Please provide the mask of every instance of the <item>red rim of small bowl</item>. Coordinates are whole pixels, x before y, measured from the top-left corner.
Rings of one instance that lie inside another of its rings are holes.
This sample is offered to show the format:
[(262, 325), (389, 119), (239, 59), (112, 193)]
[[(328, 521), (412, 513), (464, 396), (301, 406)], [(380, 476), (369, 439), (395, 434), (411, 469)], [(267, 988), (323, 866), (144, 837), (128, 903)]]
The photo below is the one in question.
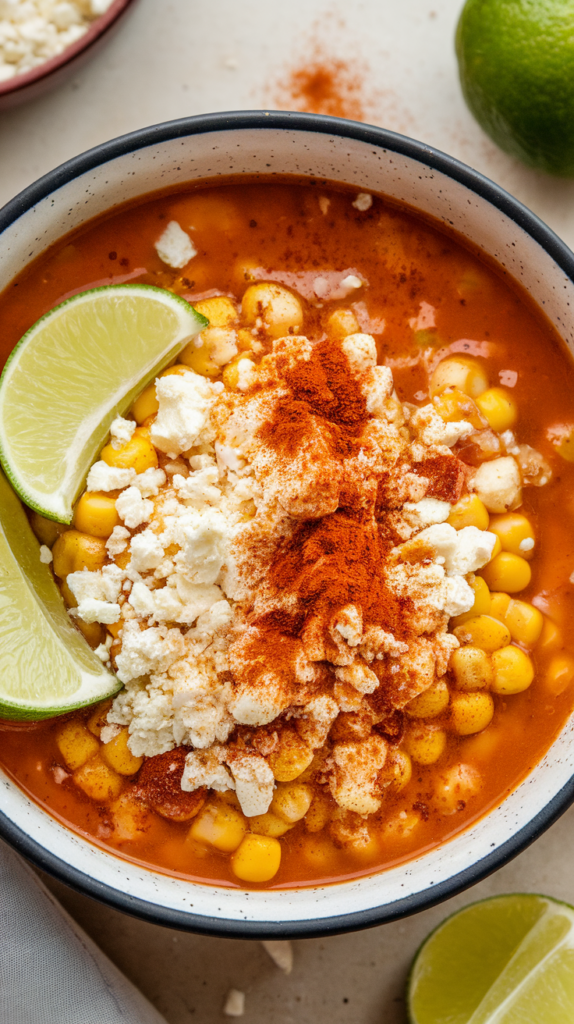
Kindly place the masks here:
[(52, 74), (75, 59), (79, 54), (86, 50), (99, 39), (135, 0), (114, 0), (107, 11), (94, 19), (87, 30), (78, 40), (67, 47), (58, 55), (0, 84), (0, 98), (8, 94), (17, 92)]

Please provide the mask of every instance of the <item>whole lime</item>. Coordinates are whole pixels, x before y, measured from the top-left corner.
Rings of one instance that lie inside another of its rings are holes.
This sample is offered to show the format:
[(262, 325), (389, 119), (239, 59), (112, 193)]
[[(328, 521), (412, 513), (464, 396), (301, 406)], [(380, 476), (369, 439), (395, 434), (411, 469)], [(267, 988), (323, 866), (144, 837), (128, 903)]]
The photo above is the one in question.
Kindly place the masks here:
[(574, 0), (467, 0), (458, 23), (456, 45), (462, 89), (468, 106), (482, 127), (503, 150), (531, 166), (559, 176), (574, 177)]

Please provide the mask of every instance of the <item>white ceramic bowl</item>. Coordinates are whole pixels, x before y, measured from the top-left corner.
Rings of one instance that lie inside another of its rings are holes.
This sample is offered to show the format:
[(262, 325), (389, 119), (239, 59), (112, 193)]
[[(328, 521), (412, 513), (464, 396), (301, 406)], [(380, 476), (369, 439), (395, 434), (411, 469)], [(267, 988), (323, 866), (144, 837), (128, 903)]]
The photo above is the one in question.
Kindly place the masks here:
[[(0, 291), (35, 257), (68, 232), (111, 207), (166, 186), (227, 175), (290, 173), (349, 183), (359, 190), (379, 192), (408, 203), (454, 229), (494, 259), (528, 290), (570, 346), (574, 350), (574, 254), (543, 224), (522, 205), (485, 178), (455, 160), (417, 142), (380, 129), (327, 117), (286, 113), (240, 112), (195, 117), (149, 128), (104, 144), (66, 163), (32, 185), (0, 211)], [(0, 775), (0, 835), (42, 868), (88, 895), (157, 923), (215, 934), (258, 938), (319, 935), (366, 927), (417, 911), (470, 886), (509, 860), (545, 830), (574, 800), (574, 757), (573, 722), (569, 722), (537, 768), (503, 803), (466, 831), (405, 865), (348, 882), (296, 890), (249, 892), (186, 882), (132, 864), (91, 844), (49, 816), (5, 776)]]

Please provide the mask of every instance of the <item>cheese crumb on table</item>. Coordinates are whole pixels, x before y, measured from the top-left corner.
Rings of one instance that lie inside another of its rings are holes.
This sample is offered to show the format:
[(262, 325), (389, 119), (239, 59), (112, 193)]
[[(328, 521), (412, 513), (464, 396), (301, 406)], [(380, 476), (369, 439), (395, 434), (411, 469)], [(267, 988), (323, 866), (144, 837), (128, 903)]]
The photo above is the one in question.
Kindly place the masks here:
[(223, 1013), (228, 1016), (235, 1017), (243, 1016), (245, 1011), (245, 993), (236, 989), (230, 989), (227, 995), (223, 1009)]

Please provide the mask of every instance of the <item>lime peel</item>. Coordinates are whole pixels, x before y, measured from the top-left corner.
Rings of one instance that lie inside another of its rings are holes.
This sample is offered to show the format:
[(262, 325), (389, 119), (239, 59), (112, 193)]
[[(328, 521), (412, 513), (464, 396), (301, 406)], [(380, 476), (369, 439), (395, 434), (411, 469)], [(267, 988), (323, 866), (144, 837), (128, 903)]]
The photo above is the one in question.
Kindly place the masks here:
[(0, 719), (39, 721), (94, 703), (114, 694), (121, 688), (121, 683), (102, 663), (70, 621), (49, 567), (40, 561), (39, 547), (20, 502), (0, 471)]
[(209, 324), (185, 299), (164, 289), (146, 285), (108, 285), (74, 295), (41, 317), (18, 343), (7, 362), (0, 380), (0, 460), (12, 485), (25, 503), (46, 517), (62, 523), (71, 523), (74, 503), (83, 486), (88, 471), (105, 440), (113, 419), (127, 410), (139, 392), (173, 360), (186, 343)]
[(410, 1024), (561, 1024), (569, 1024), (574, 1018), (574, 908), (558, 900), (533, 894), (515, 894), (493, 898), (470, 905), (447, 919), (425, 941), (414, 960), (408, 984), (408, 1009)]

